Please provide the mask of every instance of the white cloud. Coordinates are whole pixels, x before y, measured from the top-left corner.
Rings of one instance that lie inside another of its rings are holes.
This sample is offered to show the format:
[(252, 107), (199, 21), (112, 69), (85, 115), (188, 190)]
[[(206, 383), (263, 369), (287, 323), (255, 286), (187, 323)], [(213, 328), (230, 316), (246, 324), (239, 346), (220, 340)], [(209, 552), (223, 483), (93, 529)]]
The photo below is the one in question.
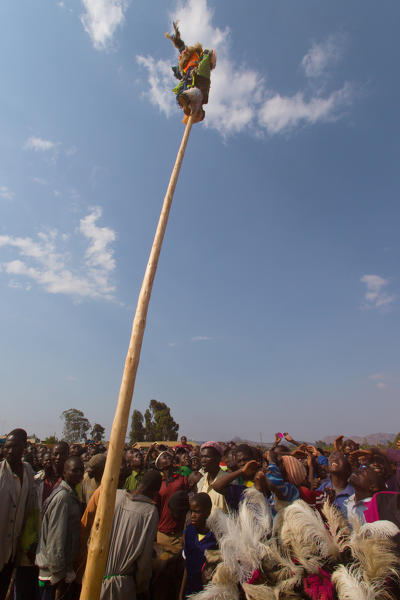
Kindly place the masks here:
[(28, 149), (41, 152), (45, 152), (56, 148), (57, 144), (49, 140), (44, 139), (39, 137), (33, 137), (28, 138), (24, 145), (24, 149)]
[(13, 200), (15, 194), (7, 187), (5, 186), (0, 186), (0, 198), (10, 201)]
[(212, 337), (204, 336), (195, 336), (191, 338), (192, 343), (193, 342), (202, 341), (210, 341), (214, 339)]
[(157, 60), (150, 56), (146, 57), (138, 55), (136, 58), (139, 65), (147, 69), (148, 75), (148, 79), (149, 91), (143, 94), (149, 98), (151, 103), (155, 106), (168, 117), (171, 115), (176, 104), (171, 91), (173, 84), (171, 80), (171, 67), (169, 61)]
[(316, 96), (307, 101), (301, 91), (290, 97), (282, 97), (278, 94), (264, 103), (259, 112), (259, 118), (260, 122), (267, 130), (271, 134), (275, 134), (285, 130), (293, 129), (303, 123), (314, 124), (319, 121), (326, 121), (334, 119), (337, 115), (337, 111), (341, 109), (351, 98), (351, 87), (347, 84), (341, 89), (333, 92), (326, 98)]
[(318, 44), (314, 43), (308, 52), (303, 58), (301, 63), (307, 77), (312, 78), (320, 77), (328, 66), (337, 62), (342, 55), (342, 40), (341, 36), (329, 36), (327, 40)]
[[(327, 121), (338, 117), (340, 108), (351, 100), (352, 88), (348, 83), (322, 97), (320, 89), (315, 93), (309, 83), (312, 76), (315, 80), (340, 52), (335, 44), (336, 38), (332, 37), (319, 45), (314, 44), (302, 61), (308, 80), (304, 89), (291, 96), (283, 96), (266, 86), (266, 76), (244, 64), (239, 64), (231, 58), (231, 34), (229, 28), (221, 29), (213, 24), (213, 11), (208, 5), (206, 0), (179, 0), (177, 8), (170, 16), (169, 23), (178, 19), (182, 38), (188, 45), (199, 41), (206, 47), (215, 49), (218, 57), (216, 70), (212, 72), (209, 104), (205, 106), (206, 114), (204, 125), (217, 130), (224, 136), (246, 131), (259, 135), (260, 131), (275, 134), (301, 125)], [(172, 74), (171, 64), (177, 61), (176, 56), (171, 60), (158, 60), (152, 56), (137, 56), (138, 63), (146, 69), (149, 89), (145, 94), (153, 105), (168, 117), (178, 111), (172, 89), (177, 83)]]
[(5, 235), (0, 236), (0, 247), (10, 247), (16, 249), (19, 254), (19, 258), (1, 264), (3, 271), (10, 275), (24, 277), (35, 282), (47, 292), (55, 294), (61, 293), (80, 298), (102, 298), (113, 301), (115, 288), (111, 281), (111, 275), (115, 268), (115, 261), (111, 244), (117, 239), (114, 231), (107, 227), (98, 227), (96, 223), (103, 213), (99, 207), (94, 207), (88, 215), (80, 220), (79, 232), (88, 240), (89, 244), (83, 257), (78, 261), (76, 266), (70, 266), (72, 262), (71, 253), (57, 249), (61, 242), (64, 249), (68, 234), (60, 233), (55, 229), (38, 233), (36, 241), (29, 237), (17, 237)]
[(125, 19), (124, 12), (127, 8), (129, 3), (128, 0), (81, 0), (85, 9), (85, 13), (81, 17), (81, 21), (86, 31), (90, 37), (94, 47), (98, 50), (103, 50), (108, 47), (117, 28), (122, 25)]
[(377, 275), (371, 274), (369, 275), (364, 275), (360, 280), (361, 282), (366, 284), (367, 290), (365, 294), (365, 302), (363, 307), (367, 309), (375, 308), (380, 309), (385, 308), (394, 301), (395, 297), (394, 295), (388, 295), (383, 289), (388, 285), (389, 281)]
[(377, 388), (380, 389), (385, 389), (387, 388), (387, 384), (383, 382), (378, 382), (377, 384)]

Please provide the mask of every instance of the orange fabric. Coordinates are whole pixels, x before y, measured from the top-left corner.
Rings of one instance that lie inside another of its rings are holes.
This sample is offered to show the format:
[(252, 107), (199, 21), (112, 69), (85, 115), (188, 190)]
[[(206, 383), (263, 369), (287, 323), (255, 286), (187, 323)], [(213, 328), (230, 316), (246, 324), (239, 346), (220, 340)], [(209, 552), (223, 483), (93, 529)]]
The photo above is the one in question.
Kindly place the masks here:
[(96, 513), (100, 494), (100, 488), (99, 486), (92, 495), (87, 506), (81, 521), (79, 553), (75, 566), (76, 578), (77, 583), (81, 583), (86, 564), (88, 542)]
[(186, 73), (190, 67), (195, 66), (198, 64), (199, 60), (199, 54), (196, 52), (194, 52), (191, 56), (188, 62), (184, 68), (184, 72)]

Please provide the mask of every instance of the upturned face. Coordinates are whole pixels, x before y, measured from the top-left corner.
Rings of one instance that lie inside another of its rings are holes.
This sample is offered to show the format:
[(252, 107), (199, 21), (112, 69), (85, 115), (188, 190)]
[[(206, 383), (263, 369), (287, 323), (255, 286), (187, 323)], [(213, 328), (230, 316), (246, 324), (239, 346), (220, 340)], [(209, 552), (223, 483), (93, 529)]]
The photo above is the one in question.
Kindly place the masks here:
[(368, 466), (361, 466), (358, 470), (351, 474), (349, 481), (356, 489), (364, 491), (369, 495), (373, 495), (377, 491), (383, 489), (384, 483), (382, 478), (372, 467)]
[(138, 472), (142, 470), (143, 466), (144, 459), (142, 455), (139, 451), (133, 451), (131, 461), (132, 469)]
[(180, 463), (183, 467), (184, 466), (190, 467), (191, 463), (191, 461), (188, 453), (183, 453), (180, 458)]
[(328, 459), (328, 465), (329, 473), (337, 474), (341, 474), (345, 472), (347, 467), (347, 462), (345, 456), (341, 453), (337, 452), (333, 452)]
[(193, 456), (191, 459), (191, 467), (193, 471), (197, 471), (199, 470), (201, 466), (200, 459), (198, 456)]
[(161, 456), (157, 462), (157, 468), (161, 471), (167, 470), (171, 467), (172, 463), (172, 456), (168, 453), (166, 453)]

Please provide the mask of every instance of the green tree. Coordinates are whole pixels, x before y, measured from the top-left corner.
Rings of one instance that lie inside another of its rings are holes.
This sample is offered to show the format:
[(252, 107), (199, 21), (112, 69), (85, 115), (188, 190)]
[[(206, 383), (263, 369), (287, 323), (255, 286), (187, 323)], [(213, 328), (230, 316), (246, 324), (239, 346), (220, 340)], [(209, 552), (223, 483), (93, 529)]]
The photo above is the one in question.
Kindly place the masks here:
[(393, 439), (392, 447), (398, 449), (400, 446), (400, 431), (396, 436), (394, 440)]
[(148, 409), (147, 409), (144, 414), (145, 426), (145, 440), (148, 441), (155, 441), (154, 426), (154, 424), (152, 418), (152, 412)]
[(90, 428), (90, 424), (87, 418), (85, 417), (83, 412), (74, 408), (63, 411), (61, 418), (64, 419), (63, 438), (69, 443), (79, 442), (85, 437), (87, 432)]
[(92, 440), (96, 442), (100, 442), (103, 438), (105, 432), (105, 428), (99, 424), (97, 422), (93, 427), (91, 431), (91, 436)]
[(170, 408), (165, 403), (152, 399), (149, 406), (152, 413), (154, 439), (158, 441), (175, 441), (178, 439), (179, 425), (175, 421), (170, 412)]
[(49, 436), (44, 439), (43, 442), (45, 444), (57, 444), (59, 440), (58, 439), (55, 435), (56, 434)]
[(145, 440), (145, 428), (143, 424), (143, 416), (141, 412), (135, 409), (132, 414), (130, 434), (129, 435), (131, 443), (137, 442), (141, 442)]

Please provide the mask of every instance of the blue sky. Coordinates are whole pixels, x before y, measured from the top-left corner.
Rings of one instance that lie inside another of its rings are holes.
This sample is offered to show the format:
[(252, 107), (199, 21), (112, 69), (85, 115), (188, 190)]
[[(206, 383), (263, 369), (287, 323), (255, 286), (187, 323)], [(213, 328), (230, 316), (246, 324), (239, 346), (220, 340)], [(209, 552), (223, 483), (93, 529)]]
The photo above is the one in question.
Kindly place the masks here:
[(136, 302), (166, 187), (184, 129), (172, 91), (175, 50), (164, 34), (178, 17), (184, 41), (215, 48), (218, 57), (204, 122), (193, 127), (174, 201), (151, 300), (133, 406), (143, 411), (152, 397), (169, 404), (183, 434), (195, 439), (226, 439), (236, 436), (269, 440), (277, 430), (306, 440), (336, 433), (397, 432), (399, 384), (399, 99), (397, 26), (400, 10), (397, 2), (307, 0), (303, 2), (169, 1), (82, 0), (33, 2), (5, 0), (0, 5), (0, 59), (2, 78), (0, 121), (0, 289), (2, 414), (0, 418), (1, 433), (19, 425), (40, 436), (62, 431), (61, 411), (72, 407), (81, 409), (90, 420), (111, 428)]

